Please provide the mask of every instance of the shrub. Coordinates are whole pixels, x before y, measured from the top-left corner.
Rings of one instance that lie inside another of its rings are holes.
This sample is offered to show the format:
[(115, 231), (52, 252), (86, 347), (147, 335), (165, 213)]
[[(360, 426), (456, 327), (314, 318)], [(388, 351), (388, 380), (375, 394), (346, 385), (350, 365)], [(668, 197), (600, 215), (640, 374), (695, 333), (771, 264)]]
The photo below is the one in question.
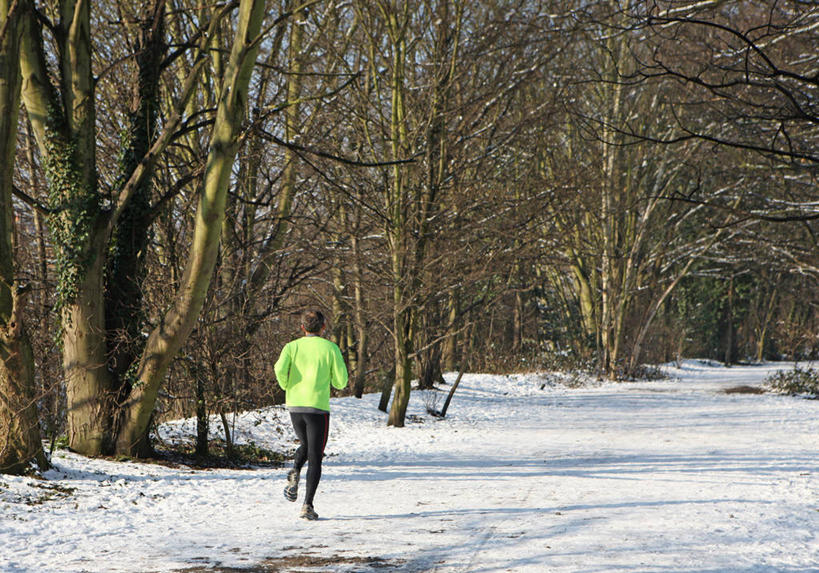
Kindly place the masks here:
[(648, 381), (667, 380), (669, 377), (667, 373), (659, 366), (653, 365), (638, 365), (638, 366), (622, 375), (622, 380), (633, 381)]
[(796, 366), (791, 371), (778, 371), (770, 375), (766, 380), (766, 384), (772, 391), (784, 394), (793, 395), (807, 395), (813, 397), (819, 397), (819, 371), (811, 367), (803, 368)]

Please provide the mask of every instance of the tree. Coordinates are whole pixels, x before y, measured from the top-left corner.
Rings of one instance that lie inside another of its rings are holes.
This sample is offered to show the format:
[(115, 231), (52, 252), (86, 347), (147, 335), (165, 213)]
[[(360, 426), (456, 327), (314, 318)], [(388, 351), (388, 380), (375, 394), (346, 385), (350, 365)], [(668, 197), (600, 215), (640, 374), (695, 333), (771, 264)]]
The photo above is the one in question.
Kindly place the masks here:
[[(147, 14), (137, 64), (140, 79), (127, 136), (120, 146), (126, 151), (123, 172), (114, 193), (104, 196), (98, 188), (96, 121), (97, 82), (92, 70), (91, 4), (82, 0), (61, 0), (57, 22), (49, 24), (57, 50), (57, 85), (53, 84), (45, 52), (44, 15), (27, 14), (21, 61), (24, 79), (23, 97), (37, 140), (48, 181), (52, 238), (56, 248), (59, 286), (58, 309), (62, 318), (62, 352), (67, 386), (69, 445), (87, 456), (115, 452), (137, 456), (148, 452), (147, 432), (157, 393), (169, 364), (188, 335), (199, 312), (215, 264), (232, 163), (238, 148), (251, 72), (259, 46), (265, 2), (258, 0), (239, 1), (235, 40), (221, 83), (190, 254), (173, 306), (160, 321), (138, 353), (130, 346), (123, 352), (110, 352), (107, 326), (125, 329), (138, 309), (138, 288), (130, 288), (124, 304), (112, 305), (109, 298), (122, 295), (115, 275), (106, 286), (106, 270), (113, 261), (118, 269), (131, 267), (142, 237), (129, 246), (119, 242), (116, 256), (109, 257), (113, 239), (128, 223), (137, 227), (136, 236), (146, 232), (141, 196), (151, 180), (159, 157), (175, 136), (187, 104), (208, 56), (208, 48), (216, 25), (238, 5), (231, 2), (217, 9), (200, 36), (194, 65), (186, 77), (178, 100), (160, 133), (156, 127), (156, 84), (149, 70), (165, 53), (163, 30), (165, 0), (156, 0), (145, 7)], [(127, 281), (138, 279), (123, 273)]]
[(14, 217), (12, 201), (13, 171), (18, 123), (21, 79), (19, 61), (19, 53), (24, 11), (32, 9), (26, 1), (0, 0), (0, 171), (3, 175), (0, 179), (0, 473), (22, 473), (28, 470), (32, 462), (44, 470), (49, 465), (42, 450), (34, 382), (34, 362), (31, 345), (25, 331), (23, 314), (25, 289), (21, 287), (15, 277), (14, 252)]
[[(650, 49), (646, 56), (635, 55), (639, 66), (631, 79), (642, 79), (650, 85), (669, 82), (681, 90), (674, 104), (677, 114), (676, 133), (657, 140), (667, 143), (697, 138), (723, 146), (747, 150), (797, 166), (818, 163), (814, 144), (818, 116), (813, 92), (816, 88), (815, 67), (817, 56), (805, 52), (816, 40), (817, 13), (808, 4), (798, 1), (779, 2), (775, 6), (752, 0), (673, 3), (657, 2), (644, 13), (631, 13), (632, 22), (644, 33)], [(633, 135), (651, 135), (634, 128)]]
[[(665, 194), (670, 200), (708, 207), (738, 227), (733, 234), (738, 240), (724, 258), (731, 262), (750, 243), (755, 245), (754, 260), (761, 264), (763, 254), (775, 249), (777, 254), (764, 263), (776, 272), (807, 272), (816, 277), (817, 243), (815, 237), (815, 189), (819, 114), (816, 103), (816, 70), (817, 12), (806, 3), (795, 1), (771, 3), (748, 0), (715, 2), (656, 2), (645, 7), (626, 10), (628, 24), (642, 36), (641, 48), (630, 53), (635, 68), (619, 77), (617, 81), (634, 85), (643, 92), (658, 94), (673, 114), (662, 133), (650, 124), (639, 125), (633, 120), (614, 122), (612, 126), (627, 142), (660, 147), (669, 146), (676, 152), (696, 141), (719, 159), (702, 162), (712, 165), (714, 186), (699, 184), (686, 191), (679, 189)], [(763, 346), (771, 311), (765, 311), (759, 329), (759, 344)], [(760, 346), (751, 354), (762, 355)], [(766, 306), (774, 308), (773, 296)], [(733, 284), (734, 273), (725, 279)], [(714, 187), (729, 192), (714, 193)], [(781, 267), (784, 258), (789, 267)]]
[[(544, 31), (536, 25), (546, 13), (520, 2), (507, 11), (493, 5), (446, 0), (438, 2), (401, 3), (387, 2), (355, 4), (367, 46), (360, 54), (367, 81), (358, 93), (363, 99), (361, 134), (353, 140), (362, 142), (361, 149), (376, 160), (391, 160), (391, 167), (378, 169), (371, 187), (381, 195), (367, 204), (377, 207), (377, 223), (382, 226), (387, 260), (382, 274), (392, 290), (389, 302), (395, 366), (394, 394), (388, 424), (403, 426), (415, 358), (429, 375), (440, 369), (443, 341), (457, 329), (455, 320), (444, 319), (443, 309), (473, 260), (459, 261), (467, 267), (453, 267), (453, 248), (466, 255), (471, 246), (467, 245), (471, 230), (456, 227), (466, 220), (456, 208), (463, 207), (466, 213), (478, 213), (476, 203), (490, 199), (488, 211), (505, 201), (511, 187), (504, 186), (498, 170), (508, 159), (506, 147), (519, 124), (512, 111), (518, 93), (549, 59), (549, 42), (543, 47), (532, 39)], [(474, 225), (505, 224), (502, 216), (491, 212), (485, 220), (474, 219)], [(486, 274), (499, 271), (485, 267)], [(478, 249), (493, 243), (492, 238)]]
[[(691, 205), (674, 204), (663, 197), (670, 191), (687, 187), (692, 171), (689, 158), (699, 150), (694, 145), (671, 152), (646, 146), (628, 145), (622, 133), (613, 127), (629, 118), (641, 117), (643, 123), (663, 131), (669, 112), (656, 92), (639, 90), (619, 79), (631, 69), (630, 50), (636, 50), (634, 32), (624, 25), (625, 19), (615, 2), (602, 2), (588, 6), (576, 33), (585, 40), (569, 48), (567, 62), (583, 62), (566, 88), (569, 116), (557, 147), (542, 155), (541, 168), (544, 179), (553, 179), (573, 192), (554, 208), (553, 218), (562, 234), (559, 250), (572, 280), (560, 273), (547, 273), (552, 290), (561, 294), (568, 315), (578, 315), (579, 333), (596, 347), (599, 369), (608, 377), (618, 377), (636, 368), (645, 334), (670, 290), (713, 241), (702, 241), (704, 233), (683, 233), (697, 212)], [(575, 174), (562, 182), (567, 167)], [(638, 332), (628, 340), (633, 329)]]
[(146, 435), (160, 385), (164, 379), (168, 366), (192, 330), (203, 303), (217, 258), (232, 165), (240, 144), (239, 135), (245, 117), (249, 83), (260, 41), (259, 34), (265, 11), (265, 2), (261, 0), (244, 0), (240, 4), (236, 36), (219, 93), (219, 99), (204, 176), (204, 186), (197, 213), (191, 252), (172, 308), (149, 337), (137, 370), (137, 382), (123, 412), (123, 424), (117, 439), (117, 450), (121, 452), (137, 452)]
[(659, 93), (674, 115), (665, 133), (631, 120), (610, 125), (628, 141), (679, 147), (689, 141), (702, 141), (717, 153), (730, 153), (735, 169), (722, 172), (744, 186), (739, 204), (730, 205), (735, 198), (729, 195), (713, 202), (705, 189), (671, 195), (675, 200), (694, 201), (744, 216), (771, 222), (813, 221), (818, 218), (812, 204), (816, 169), (819, 158), (815, 152), (819, 119), (815, 95), (817, 57), (810, 48), (816, 43), (819, 17), (810, 5), (795, 0), (774, 4), (750, 0), (654, 3), (645, 10), (626, 11), (629, 24), (642, 35), (641, 51), (632, 51), (633, 69), (619, 78), (622, 82), (639, 85), (642, 91)]

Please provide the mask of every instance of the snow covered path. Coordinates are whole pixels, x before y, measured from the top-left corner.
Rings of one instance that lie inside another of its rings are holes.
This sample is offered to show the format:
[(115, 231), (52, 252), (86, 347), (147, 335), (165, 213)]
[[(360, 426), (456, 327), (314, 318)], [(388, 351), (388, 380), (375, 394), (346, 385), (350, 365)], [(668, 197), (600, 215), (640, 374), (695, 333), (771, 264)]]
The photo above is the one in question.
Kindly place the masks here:
[[(297, 519), (298, 508), (281, 497), (285, 469), (191, 471), (154, 465), (90, 460), (59, 451), (47, 481), (0, 476), (0, 571), (198, 571), (234, 567), (260, 571), (433, 571), (444, 572), (544, 571), (555, 572), (818, 572), (819, 564), (819, 402), (772, 395), (726, 395), (720, 390), (743, 384), (758, 385), (776, 366), (723, 368), (690, 361), (680, 370), (670, 369), (676, 380), (600, 386), (577, 390), (551, 386), (540, 375), (466, 375), (444, 422), (425, 416), (423, 394), (416, 391), (410, 413), (424, 419), (402, 429), (386, 428), (375, 397), (333, 400), (331, 439), (315, 507), (323, 519), (312, 523)], [(278, 408), (247, 414), (238, 422), (239, 436), (269, 447), (291, 447), (289, 426), (282, 436), (274, 428), (287, 416)]]

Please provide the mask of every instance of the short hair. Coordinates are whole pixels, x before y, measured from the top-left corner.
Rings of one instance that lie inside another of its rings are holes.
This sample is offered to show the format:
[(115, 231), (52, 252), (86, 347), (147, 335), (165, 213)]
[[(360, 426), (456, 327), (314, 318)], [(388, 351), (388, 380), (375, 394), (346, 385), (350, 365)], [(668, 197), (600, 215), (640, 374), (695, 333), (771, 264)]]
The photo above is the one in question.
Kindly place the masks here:
[(317, 310), (307, 310), (302, 315), (302, 325), (308, 333), (315, 334), (319, 334), (324, 326), (325, 324), (325, 319), (321, 311)]

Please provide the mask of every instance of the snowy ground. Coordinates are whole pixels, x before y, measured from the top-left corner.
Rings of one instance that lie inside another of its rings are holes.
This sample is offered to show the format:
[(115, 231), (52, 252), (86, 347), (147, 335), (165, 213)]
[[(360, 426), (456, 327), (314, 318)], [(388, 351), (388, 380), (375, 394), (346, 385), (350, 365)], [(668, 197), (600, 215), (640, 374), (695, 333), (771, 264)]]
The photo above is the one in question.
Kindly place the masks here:
[[(323, 519), (310, 523), (297, 519), (299, 505), (286, 502), (281, 494), (285, 469), (201, 470), (87, 459), (57, 451), (46, 480), (0, 476), (0, 571), (175, 571), (244, 570), (265, 571), (612, 572), (819, 572), (819, 402), (775, 395), (723, 394), (722, 389), (743, 384), (758, 385), (778, 365), (724, 368), (688, 360), (672, 380), (574, 389), (551, 385), (543, 375), (465, 375), (445, 422), (427, 417), (423, 394), (415, 392), (410, 413), (424, 418), (401, 429), (387, 428), (374, 396), (333, 400), (332, 433), (315, 507)], [(270, 448), (293, 448), (285, 412), (271, 409), (245, 415), (237, 424), (239, 437)], [(163, 429), (168, 437), (180, 431), (179, 423)]]

